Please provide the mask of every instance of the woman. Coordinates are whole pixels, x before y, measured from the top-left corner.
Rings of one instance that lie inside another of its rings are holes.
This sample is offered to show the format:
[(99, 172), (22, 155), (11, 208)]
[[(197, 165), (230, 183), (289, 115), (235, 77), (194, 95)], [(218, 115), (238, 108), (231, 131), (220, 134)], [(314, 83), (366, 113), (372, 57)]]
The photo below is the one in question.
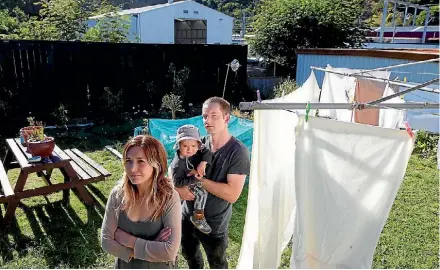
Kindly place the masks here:
[(165, 177), (167, 165), (166, 151), (159, 141), (149, 135), (139, 135), (128, 141), (124, 148), (123, 156), (124, 174), (121, 182), (113, 188), (109, 197), (102, 226), (101, 241), (103, 250), (116, 257), (115, 268), (174, 268), (181, 239), (181, 221), (182, 217), (180, 199), (178, 193), (173, 189), (172, 182)]

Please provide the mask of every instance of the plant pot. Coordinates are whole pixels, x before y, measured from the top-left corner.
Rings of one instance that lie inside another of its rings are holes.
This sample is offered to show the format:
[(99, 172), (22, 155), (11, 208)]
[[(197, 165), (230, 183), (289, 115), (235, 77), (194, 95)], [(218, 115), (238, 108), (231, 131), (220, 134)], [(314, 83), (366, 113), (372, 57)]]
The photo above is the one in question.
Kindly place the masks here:
[(28, 152), (34, 156), (40, 156), (43, 158), (51, 156), (55, 146), (54, 138), (52, 137), (47, 137), (42, 141), (35, 141), (31, 140), (27, 142), (27, 148)]
[(44, 140), (44, 127), (42, 126), (26, 126), (28, 127), (21, 128), (20, 131), (20, 141), (23, 146), (27, 146), (28, 139), (31, 134), (36, 133), (39, 135), (40, 140)]

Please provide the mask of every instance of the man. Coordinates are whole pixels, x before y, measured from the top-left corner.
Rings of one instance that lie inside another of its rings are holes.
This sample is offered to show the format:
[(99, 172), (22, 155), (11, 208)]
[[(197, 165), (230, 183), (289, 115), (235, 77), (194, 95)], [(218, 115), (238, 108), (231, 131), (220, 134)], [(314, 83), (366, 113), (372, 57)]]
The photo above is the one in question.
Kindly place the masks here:
[(194, 195), (187, 186), (175, 188), (184, 202), (182, 206), (183, 215), (182, 224), (182, 253), (187, 262), (190, 269), (204, 269), (204, 263), (200, 248), (200, 242), (203, 246), (211, 269), (228, 269), (228, 263), (226, 257), (226, 251), (228, 244), (228, 228), (232, 213), (232, 204), (239, 198), (244, 185), (246, 176), (250, 171), (250, 155), (245, 145), (232, 136), (228, 130), (228, 123), (230, 119), (230, 104), (224, 99), (217, 97), (212, 97), (205, 101), (202, 108), (202, 113), (204, 125), (209, 135), (202, 139), (203, 144), (212, 152), (212, 161), (206, 172), (206, 176), (196, 176), (208, 192), (204, 215), (212, 230), (210, 234), (204, 234), (195, 228), (189, 219), (194, 209)]

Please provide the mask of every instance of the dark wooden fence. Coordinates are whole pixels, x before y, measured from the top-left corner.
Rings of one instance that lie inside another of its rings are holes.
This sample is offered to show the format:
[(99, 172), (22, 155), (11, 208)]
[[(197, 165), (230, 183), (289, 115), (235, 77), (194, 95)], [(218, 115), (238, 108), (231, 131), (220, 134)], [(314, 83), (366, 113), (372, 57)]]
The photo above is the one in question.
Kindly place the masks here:
[[(162, 97), (173, 90), (173, 76), (169, 72), (169, 67), (172, 62), (178, 70), (186, 66), (190, 69), (189, 78), (185, 84), (184, 107), (189, 103), (197, 104), (214, 95), (221, 96), (225, 79), (227, 64), (236, 58), (243, 66), (236, 72), (229, 72), (225, 98), (232, 103), (253, 99), (253, 93), (247, 86), (246, 62), (247, 56), (247, 47), (239, 45), (133, 44), (86, 43), (78, 42), (25, 41), (0, 41), (0, 130), (6, 125), (18, 126), (23, 125), (30, 114), (39, 120), (51, 124), (55, 119), (52, 113), (62, 104), (66, 106), (70, 118), (86, 118), (91, 121), (115, 114), (114, 105), (119, 106), (122, 112), (132, 112), (134, 106), (137, 110), (156, 111), (160, 109)], [(121, 97), (112, 103), (106, 98), (105, 89), (109, 90), (115, 97), (120, 91)]]

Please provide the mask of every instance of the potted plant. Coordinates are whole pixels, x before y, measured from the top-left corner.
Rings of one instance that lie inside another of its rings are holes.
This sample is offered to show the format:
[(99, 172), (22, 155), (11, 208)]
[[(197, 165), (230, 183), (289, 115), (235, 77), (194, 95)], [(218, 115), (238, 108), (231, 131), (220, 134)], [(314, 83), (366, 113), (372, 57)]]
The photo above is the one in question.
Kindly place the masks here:
[(41, 139), (39, 140), (44, 140), (44, 129), (43, 125), (41, 121), (36, 121), (35, 122), (34, 117), (28, 117), (27, 120), (29, 124), (29, 126), (24, 127), (20, 129), (20, 139), (21, 143), (23, 146), (27, 146), (28, 139), (31, 134), (36, 138)]
[(34, 156), (39, 156), (43, 158), (51, 156), (55, 146), (55, 142), (53, 137), (48, 137), (43, 134), (43, 138), (42, 140), (40, 135), (39, 130), (34, 130), (34, 132), (29, 135), (27, 143), (27, 151)]

